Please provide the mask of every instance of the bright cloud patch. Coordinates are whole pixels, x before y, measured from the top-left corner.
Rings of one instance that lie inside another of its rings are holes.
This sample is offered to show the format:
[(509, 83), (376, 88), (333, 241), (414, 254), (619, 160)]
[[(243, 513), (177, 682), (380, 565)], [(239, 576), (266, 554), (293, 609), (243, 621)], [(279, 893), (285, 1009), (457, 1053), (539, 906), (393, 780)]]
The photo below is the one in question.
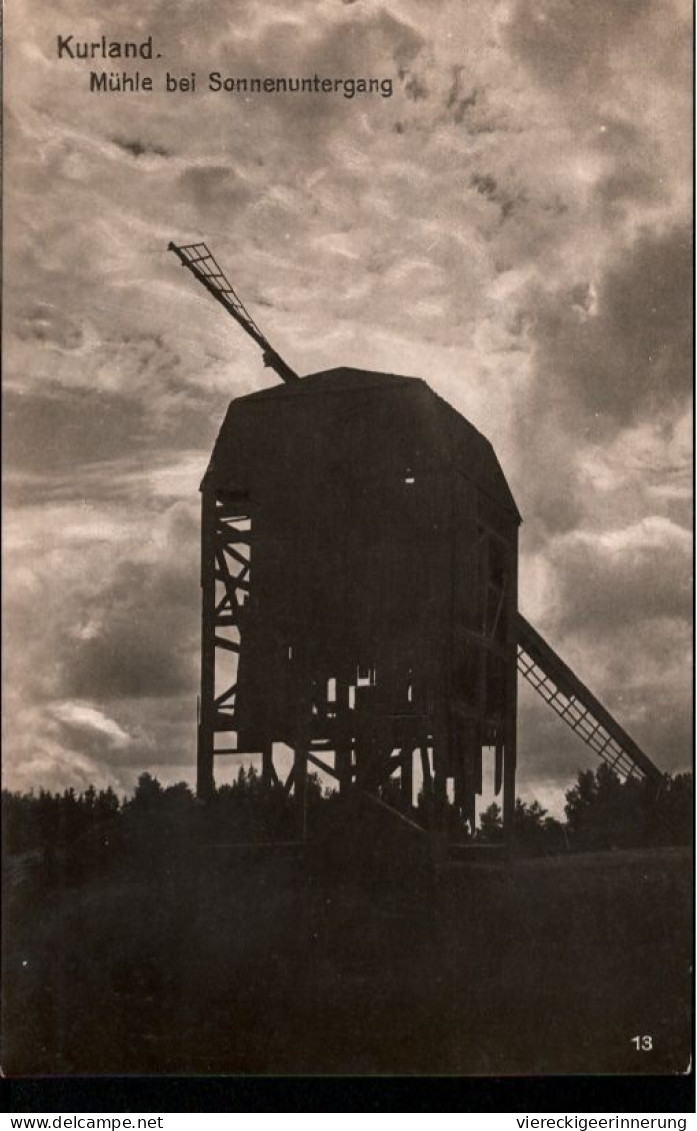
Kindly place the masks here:
[(100, 736), (104, 736), (118, 749), (129, 745), (131, 738), (115, 721), (96, 708), (76, 703), (57, 704), (53, 709), (54, 716), (64, 723), (71, 727), (97, 732)]

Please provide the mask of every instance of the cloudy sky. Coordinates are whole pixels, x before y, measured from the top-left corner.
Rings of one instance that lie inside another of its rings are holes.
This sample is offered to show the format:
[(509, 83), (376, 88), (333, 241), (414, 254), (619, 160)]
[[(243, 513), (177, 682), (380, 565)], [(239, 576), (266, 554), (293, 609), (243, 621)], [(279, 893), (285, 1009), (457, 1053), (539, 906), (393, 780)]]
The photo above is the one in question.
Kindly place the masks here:
[[(193, 779), (198, 658), (198, 484), (230, 397), (269, 385), (259, 352), (166, 250), (167, 242), (206, 238), (278, 350), (301, 374), (341, 364), (422, 376), (492, 440), (522, 512), (521, 608), (665, 770), (687, 766), (690, 756), (691, 5), (685, 0), (238, 0), (115, 0), (104, 7), (82, 0), (19, 0), (7, 8), (5, 98), (5, 784), (16, 788), (112, 783), (125, 791), (145, 767), (165, 781)], [(520, 790), (557, 807), (577, 769), (588, 762), (583, 747), (541, 703), (522, 691)], [(84, 40), (152, 37), (162, 59), (139, 65), (157, 87), (152, 94), (90, 94), (89, 71), (120, 66), (56, 58), (56, 35)], [(393, 97), (210, 93), (205, 80), (213, 69), (234, 77), (271, 75), (392, 78)], [(198, 76), (196, 94), (165, 94), (165, 70)]]

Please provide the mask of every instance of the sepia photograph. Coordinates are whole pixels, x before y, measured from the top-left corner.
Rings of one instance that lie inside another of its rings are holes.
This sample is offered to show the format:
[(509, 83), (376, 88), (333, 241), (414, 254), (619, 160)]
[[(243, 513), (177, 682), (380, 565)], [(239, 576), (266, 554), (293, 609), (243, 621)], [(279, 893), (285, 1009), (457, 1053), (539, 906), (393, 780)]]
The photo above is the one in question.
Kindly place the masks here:
[(6, 7), (4, 37), (2, 1023), (0, 1066), (3, 1077), (427, 1077), (683, 1076), (693, 1069), (693, 346), (693, 7), (684, 0), (127, 0), (20, 0)]

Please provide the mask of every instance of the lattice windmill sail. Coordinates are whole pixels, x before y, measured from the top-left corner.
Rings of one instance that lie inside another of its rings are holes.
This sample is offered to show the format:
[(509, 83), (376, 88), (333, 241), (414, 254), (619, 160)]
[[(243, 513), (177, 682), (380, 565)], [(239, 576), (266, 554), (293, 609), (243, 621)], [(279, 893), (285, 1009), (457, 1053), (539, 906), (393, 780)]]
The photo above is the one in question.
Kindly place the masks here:
[(659, 786), (663, 776), (656, 766), (575, 674), (524, 617), (518, 614), (518, 670), (574, 733), (578, 735), (593, 752), (604, 761), (622, 778), (639, 777)]
[(284, 382), (298, 381), (299, 377), (273, 348), (242, 302), (206, 244), (177, 245), (170, 241), (168, 249), (175, 253), (180, 260), (209, 292), (226, 310), (261, 348), (263, 353), (264, 364), (273, 369)]
[[(490, 442), (420, 379), (342, 367), (298, 378), (260, 330), (205, 243), (169, 247), (260, 348), (284, 383), (231, 401), (202, 483), (202, 672), (198, 754), (198, 793), (207, 798), (215, 788), (214, 765), (219, 756), (260, 753), (264, 786), (283, 788), (297, 799), (298, 835), (304, 837), (308, 764), (324, 770), (345, 791), (390, 798), (395, 812), (445, 833), (449, 799), (473, 828), (486, 758), (491, 760), (496, 794), (503, 790), (504, 829), (511, 831), (515, 802), (517, 687), (519, 671), (578, 736), (621, 775), (661, 782), (660, 771), (518, 611), (518, 508)], [(276, 756), (280, 743), (292, 750), (292, 767), (283, 782)], [(420, 778), (421, 804), (414, 806)]]

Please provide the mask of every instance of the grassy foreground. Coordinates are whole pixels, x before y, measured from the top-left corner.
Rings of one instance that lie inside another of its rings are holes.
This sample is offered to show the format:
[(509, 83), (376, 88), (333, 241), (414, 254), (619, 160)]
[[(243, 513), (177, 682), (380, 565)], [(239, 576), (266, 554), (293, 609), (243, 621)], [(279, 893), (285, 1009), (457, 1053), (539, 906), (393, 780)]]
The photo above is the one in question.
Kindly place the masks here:
[[(174, 852), (142, 851), (84, 874), (47, 860), (21, 862), (7, 881), (5, 902), (3, 1063), (5, 1074), (170, 1073), (379, 1074), (680, 1073), (689, 1066), (692, 856), (685, 848), (656, 848), (514, 860), (507, 863), (451, 863), (434, 870), (404, 856), (390, 871), (379, 858), (344, 863), (321, 851), (179, 843)], [(650, 1036), (652, 1051), (636, 1051), (634, 1036)]]

